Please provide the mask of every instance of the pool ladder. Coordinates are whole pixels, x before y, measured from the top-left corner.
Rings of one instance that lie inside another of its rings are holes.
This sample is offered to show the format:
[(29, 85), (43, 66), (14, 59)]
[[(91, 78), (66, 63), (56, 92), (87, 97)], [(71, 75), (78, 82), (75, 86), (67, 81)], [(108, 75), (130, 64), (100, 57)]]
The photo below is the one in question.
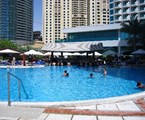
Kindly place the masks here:
[(20, 93), (21, 85), (23, 89), (25, 94), (26, 94), (26, 99), (28, 99), (28, 95), (24, 87), (23, 83), (20, 78), (19, 78), (13, 74), (8, 71), (7, 73), (8, 81), (8, 106), (11, 106), (10, 93), (10, 76), (12, 76), (18, 80), (18, 97), (20, 101), (21, 99), (21, 91)]

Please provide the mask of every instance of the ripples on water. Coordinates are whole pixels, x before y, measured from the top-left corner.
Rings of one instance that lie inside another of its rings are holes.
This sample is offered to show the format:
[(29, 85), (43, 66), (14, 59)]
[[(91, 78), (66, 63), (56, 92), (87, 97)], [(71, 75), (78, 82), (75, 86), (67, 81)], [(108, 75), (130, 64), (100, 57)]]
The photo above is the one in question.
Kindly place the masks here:
[[(10, 72), (12, 73), (22, 80), (25, 89), (28, 95), (28, 99), (26, 99), (26, 94), (25, 94), (23, 89), (21, 89), (21, 100), (24, 101), (45, 101), (49, 102), (60, 101), (68, 101), (85, 100), (103, 98), (126, 95), (135, 93), (143, 91), (143, 89), (138, 89), (136, 86), (136, 81), (141, 81), (145, 84), (145, 68), (133, 68), (133, 69), (128, 67), (114, 68), (107, 68), (108, 73), (106, 77), (103, 76), (103, 71), (102, 67), (88, 67), (66, 66), (47, 66), (49, 67), (39, 68), (25, 68), (17, 69), (19, 68), (11, 69)], [(7, 70), (5, 69), (0, 69), (0, 100), (2, 101), (6, 101), (7, 99)], [(11, 99), (14, 101), (18, 101), (18, 94), (17, 81), (15, 78), (11, 77)], [(64, 77), (63, 74), (64, 70), (67, 70), (69, 73), (69, 77)], [(93, 73), (93, 78), (89, 78), (89, 73)]]

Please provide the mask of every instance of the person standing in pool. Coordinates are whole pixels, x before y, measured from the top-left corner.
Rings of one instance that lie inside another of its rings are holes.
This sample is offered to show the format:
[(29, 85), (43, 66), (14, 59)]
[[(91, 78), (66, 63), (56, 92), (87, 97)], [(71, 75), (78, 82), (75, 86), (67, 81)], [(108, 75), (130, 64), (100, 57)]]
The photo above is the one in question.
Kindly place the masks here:
[(103, 68), (103, 75), (106, 76), (107, 75), (107, 71), (106, 68)]
[(12, 59), (12, 66), (15, 66), (16, 58), (14, 56)]

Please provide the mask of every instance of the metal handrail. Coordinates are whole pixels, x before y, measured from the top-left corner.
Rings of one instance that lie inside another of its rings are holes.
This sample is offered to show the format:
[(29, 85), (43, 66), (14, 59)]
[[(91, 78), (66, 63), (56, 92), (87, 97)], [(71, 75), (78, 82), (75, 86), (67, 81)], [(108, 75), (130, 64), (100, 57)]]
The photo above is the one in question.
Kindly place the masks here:
[(26, 95), (26, 99), (28, 99), (28, 95), (24, 87), (23, 83), (20, 78), (19, 78), (8, 71), (7, 73), (8, 77), (8, 106), (11, 106), (10, 95), (10, 75), (14, 77), (18, 80), (18, 96), (20, 101), (21, 97), (20, 86), (20, 83), (22, 87), (24, 91), (24, 92)]
[(20, 81), (20, 82), (25, 94), (26, 94), (26, 99), (28, 99), (28, 95), (24, 87), (22, 80), (16, 76), (11, 73), (9, 74), (11, 75)]

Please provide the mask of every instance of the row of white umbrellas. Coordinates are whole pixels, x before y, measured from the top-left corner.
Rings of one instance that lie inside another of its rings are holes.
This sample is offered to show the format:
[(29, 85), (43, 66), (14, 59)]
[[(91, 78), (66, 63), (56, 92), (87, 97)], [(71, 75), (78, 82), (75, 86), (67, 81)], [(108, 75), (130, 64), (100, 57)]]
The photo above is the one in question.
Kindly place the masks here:
[[(48, 52), (44, 54), (40, 52), (38, 52), (34, 50), (30, 50), (26, 52), (23, 54), (28, 55), (42, 55), (47, 56), (53, 54), (50, 52)], [(65, 56), (85, 56), (88, 54), (86, 53), (82, 53), (82, 54), (77, 52), (73, 53), (66, 52), (62, 54)], [(61, 52), (54, 52), (53, 55), (58, 56), (62, 55), (61, 54)], [(97, 52), (95, 52), (96, 57), (97, 56), (101, 56), (101, 54)], [(89, 54), (87, 55), (93, 55), (91, 54), (93, 53)]]
[[(51, 52), (48, 52), (44, 54), (38, 51), (32, 50), (30, 50), (26, 52), (23, 54), (28, 55), (43, 55), (41, 56), (45, 55), (43, 56), (51, 55)], [(86, 56), (87, 54), (88, 53), (81, 53), (77, 52), (73, 53), (65, 52), (62, 54), (65, 56)], [(95, 52), (94, 54), (96, 55), (94, 56), (99, 56), (103, 55), (107, 56), (108, 55), (116, 55), (117, 53), (111, 50), (109, 50), (107, 51), (102, 54), (98, 53), (100, 52)], [(144, 55), (145, 54), (145, 50), (141, 49), (139, 49), (135, 51), (130, 54), (137, 55)], [(0, 53), (19, 53), (19, 52), (14, 50), (8, 49), (3, 49), (5, 50), (1, 50)], [(54, 52), (53, 55), (57, 56), (61, 55), (61, 52)], [(87, 55), (94, 55), (92, 54), (94, 53), (90, 53)]]
[[(86, 56), (88, 54), (86, 53), (77, 53), (79, 52), (72, 53), (66, 52), (62, 54), (65, 56)], [(61, 52), (54, 52), (53, 55), (57, 56), (61, 55)], [(95, 56), (100, 56), (103, 55), (97, 52), (95, 52)], [(51, 52), (48, 52), (44, 54), (45, 56), (50, 55), (51, 55)], [(93, 53), (89, 53), (88, 55), (91, 56), (89, 55), (93, 55)]]
[[(43, 55), (41, 56), (45, 55), (43, 56), (51, 55), (51, 52), (48, 52), (44, 54), (38, 51), (32, 50), (30, 50), (26, 52), (25, 51), (24, 55)], [(79, 53), (75, 52), (77, 53), (72, 53), (66, 52), (62, 54), (65, 56), (70, 56), (68, 55), (72, 56), (70, 55), (74, 56), (72, 55), (77, 56), (81, 55), (79, 56), (83, 56), (88, 55), (86, 54), (88, 53), (81, 53), (83, 54)], [(21, 53), (19, 52), (14, 50), (8, 49), (3, 49), (5, 50), (1, 50), (0, 53)], [(53, 54), (57, 56), (61, 55), (61, 52), (54, 52)], [(100, 56), (101, 54), (97, 52), (95, 52), (96, 57), (97, 56)], [(88, 54), (89, 55), (92, 55), (92, 53)]]

